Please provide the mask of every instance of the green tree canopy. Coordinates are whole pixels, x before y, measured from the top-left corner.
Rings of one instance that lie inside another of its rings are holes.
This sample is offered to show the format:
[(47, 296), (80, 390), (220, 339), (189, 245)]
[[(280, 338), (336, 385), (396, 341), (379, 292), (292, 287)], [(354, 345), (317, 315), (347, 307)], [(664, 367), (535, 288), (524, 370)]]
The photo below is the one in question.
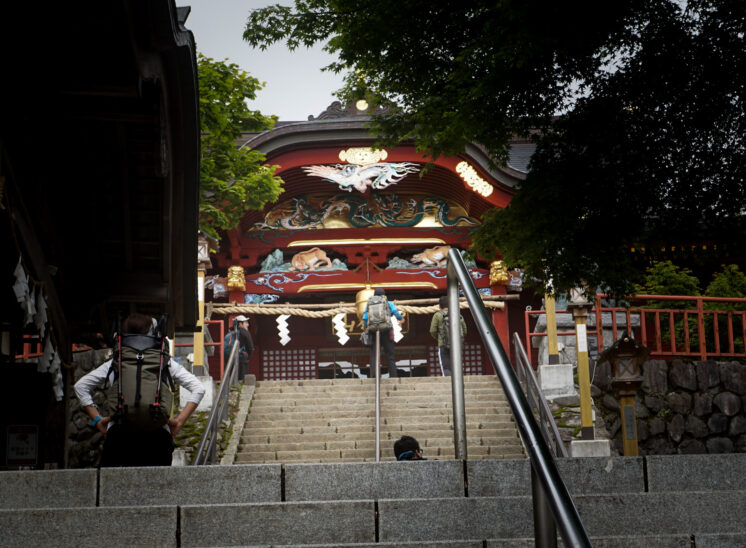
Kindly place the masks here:
[(340, 59), (328, 68), (348, 72), (343, 98), (365, 97), (386, 109), (372, 123), (384, 145), (409, 140), (433, 155), (460, 153), (470, 140), (484, 145), (498, 162), (506, 161), (511, 136), (534, 133), (538, 146), (527, 178), (506, 210), (491, 210), (474, 236), (475, 248), (486, 259), (501, 253), (508, 264), (523, 266), (529, 279), (550, 280), (558, 292), (583, 283), (626, 294), (639, 276), (629, 249), (673, 238), (682, 242), (739, 229), (746, 200), (745, 167), (746, 31), (746, 3), (739, 0), (632, 0), (603, 6), (588, 2), (569, 3), (467, 0), (457, 5), (425, 1), (361, 3), (348, 0), (296, 0), (294, 7), (273, 6), (251, 12), (243, 38), (259, 48), (284, 39), (290, 48), (321, 42)]
[(200, 228), (213, 238), (219, 239), (218, 230), (226, 230), (236, 227), (247, 211), (263, 208), (266, 202), (276, 200), (282, 190), (282, 180), (274, 175), (277, 166), (264, 165), (265, 156), (260, 152), (246, 148), (237, 148), (236, 143), (242, 131), (258, 132), (270, 129), (274, 124), (275, 118), (250, 109), (246, 101), (256, 99), (256, 92), (263, 87), (262, 83), (241, 70), (235, 65), (198, 55), (198, 69), (200, 100), (201, 154), (200, 177)]
[[(706, 288), (705, 296), (712, 297), (746, 298), (746, 275), (733, 263), (728, 265), (722, 265), (722, 271), (715, 274), (712, 280)], [(733, 306), (729, 309), (739, 309), (743, 310), (746, 306), (737, 307)]]

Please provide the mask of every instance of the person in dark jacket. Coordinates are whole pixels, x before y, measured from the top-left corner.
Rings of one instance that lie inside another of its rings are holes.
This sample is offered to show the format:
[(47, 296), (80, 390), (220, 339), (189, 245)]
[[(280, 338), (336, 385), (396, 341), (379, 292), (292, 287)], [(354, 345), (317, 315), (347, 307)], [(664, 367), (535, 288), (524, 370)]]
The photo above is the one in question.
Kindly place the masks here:
[(249, 326), (249, 319), (243, 315), (238, 315), (233, 322), (233, 329), (225, 336), (224, 345), (224, 350), (225, 360), (228, 360), (235, 338), (237, 329), (238, 334), (239, 354), (239, 358), (238, 380), (243, 380), (244, 376), (248, 373), (249, 360), (254, 351), (253, 341), (248, 330)]
[[(430, 335), (438, 341), (438, 356), (443, 376), (451, 376), (450, 340), (446, 340), (448, 331), (445, 327), (449, 320), (447, 316), (448, 306), (448, 296), (441, 296), (439, 300), (440, 310), (433, 315), (430, 328)], [(459, 312), (461, 331), (461, 339), (463, 340), (466, 333), (466, 325), (462, 315)]]

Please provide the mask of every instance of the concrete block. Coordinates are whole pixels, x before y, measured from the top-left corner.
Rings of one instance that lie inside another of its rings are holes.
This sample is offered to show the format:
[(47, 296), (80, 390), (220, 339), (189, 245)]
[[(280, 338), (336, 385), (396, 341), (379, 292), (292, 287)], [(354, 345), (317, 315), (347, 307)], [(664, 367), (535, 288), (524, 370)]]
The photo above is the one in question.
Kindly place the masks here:
[[(644, 492), (643, 462), (641, 457), (610, 457), (604, 458), (565, 458), (556, 460), (557, 467), (563, 480), (571, 493), (575, 494), (640, 492)], [(484, 460), (467, 462), (467, 474), (470, 496), (531, 496), (530, 462), (527, 458), (519, 460)]]
[(609, 457), (611, 453), (610, 443), (609, 440), (572, 440), (570, 444), (570, 457)]
[(699, 492), (633, 493), (602, 495), (585, 495), (573, 497), (585, 527), (590, 536), (623, 536), (632, 534), (636, 536), (659, 535), (697, 534), (743, 534), (746, 529), (746, 491)]
[(97, 470), (88, 470), (56, 470), (34, 471), (12, 471), (0, 472), (0, 508), (16, 509), (27, 508), (49, 508), (96, 507), (97, 481)]
[(653, 455), (645, 457), (647, 461), (648, 487), (650, 492), (679, 491), (738, 490), (746, 490), (746, 476), (740, 472), (746, 468), (746, 454), (701, 454), (699, 455)]
[(379, 541), (384, 542), (411, 541), (441, 541), (445, 540), (523, 538), (533, 538), (533, 529), (531, 499), (527, 497), (470, 497), (463, 498), (420, 499), (415, 502), (404, 499), (379, 501)]
[[(648, 548), (652, 547), (659, 548), (688, 548), (692, 545), (690, 535), (684, 533), (676, 535), (660, 535), (636, 536), (591, 537), (591, 543), (594, 548)], [(566, 546), (561, 540), (559, 536), (558, 546)], [(696, 547), (699, 548), (698, 542)]]
[[(444, 541), (442, 542), (402, 542), (386, 543), (388, 542), (365, 544), (354, 544), (354, 548), (378, 548), (382, 547), (423, 548), (483, 548), (483, 541)], [(349, 548), (349, 545), (331, 544), (315, 544), (312, 548)], [(298, 545), (283, 545), (282, 548), (308, 548), (307, 544), (300, 544)], [(526, 548), (534, 548), (534, 543), (532, 539), (530, 545), (526, 544)], [(510, 544), (510, 548), (514, 548), (519, 545)], [(259, 548), (255, 546), (251, 548)]]
[(204, 546), (232, 546), (294, 544), (375, 543), (375, 510), (373, 501), (345, 501), (341, 502), (317, 502), (313, 503), (299, 502), (235, 505), (203, 506), (183, 506), (181, 512), (181, 547)]
[(533, 538), (521, 539), (499, 539), (487, 540), (484, 545), (485, 548), (535, 548), (536, 544)]
[(4, 546), (31, 546), (38, 548), (67, 546), (99, 548), (103, 546), (152, 547), (175, 547), (177, 543), (177, 508), (173, 506), (151, 506), (145, 507), (45, 509), (0, 510), (0, 543)]
[[(205, 393), (196, 411), (202, 412), (211, 410), (216, 393), (214, 380), (209, 376), (199, 376), (198, 378), (205, 388)], [(186, 405), (191, 394), (185, 387), (179, 387), (179, 395), (180, 393), (179, 401), (180, 409)]]
[(288, 501), (406, 498), (457, 497), (464, 496), (463, 470), (461, 461), (411, 461), (403, 462), (312, 464), (289, 464), (285, 466), (285, 496)]
[(574, 384), (573, 373), (573, 364), (545, 364), (539, 365), (539, 384), (545, 396), (550, 399), (557, 396), (565, 396), (578, 394)]
[(722, 548), (741, 547), (746, 546), (746, 531), (745, 533), (725, 534), (697, 534), (694, 539), (697, 548)]
[(193, 504), (225, 504), (263, 502), (275, 502), (281, 500), (281, 465), (236, 465), (230, 466), (149, 467), (137, 468), (122, 468), (100, 469), (100, 506), (155, 505), (172, 504), (176, 505)]

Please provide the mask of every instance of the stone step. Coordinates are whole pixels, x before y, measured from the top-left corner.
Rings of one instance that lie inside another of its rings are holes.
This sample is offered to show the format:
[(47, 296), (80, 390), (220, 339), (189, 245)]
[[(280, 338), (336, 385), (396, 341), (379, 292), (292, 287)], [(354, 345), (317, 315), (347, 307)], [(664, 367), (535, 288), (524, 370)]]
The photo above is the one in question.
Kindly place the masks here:
[[(319, 433), (278, 433), (273, 429), (269, 429), (262, 433), (242, 434), (241, 443), (251, 444), (262, 443), (298, 443), (305, 440), (312, 442), (323, 441), (331, 439), (340, 440), (351, 440), (362, 439), (366, 436), (374, 438), (374, 429), (369, 429), (364, 432), (339, 432), (327, 431)], [(510, 439), (519, 439), (513, 426), (502, 429), (467, 430), (467, 440)], [(418, 430), (408, 430), (410, 434), (419, 440), (429, 436), (436, 438), (453, 438), (453, 429)], [(382, 439), (394, 440), (399, 438), (402, 434), (402, 430), (392, 430), (383, 428), (382, 433)]]
[[(373, 449), (375, 445), (375, 438), (359, 438), (342, 440), (333, 439), (323, 440), (313, 440), (303, 439), (295, 441), (266, 443), (242, 443), (240, 453), (271, 451), (293, 451), (351, 449)], [(521, 449), (522, 445), (520, 439), (515, 438), (490, 438), (486, 440), (482, 438), (467, 438), (467, 447), (484, 447), (493, 446), (502, 448)], [(424, 437), (418, 440), (422, 448), (430, 448), (453, 447), (454, 442), (453, 437), (437, 438), (430, 438)], [(381, 446), (390, 447), (397, 438), (390, 439), (384, 436), (381, 439)]]
[[(285, 399), (278, 398), (266, 399), (255, 399), (251, 403), (251, 408), (267, 408), (276, 407), (301, 408), (310, 407), (315, 408), (320, 405), (340, 407), (361, 406), (367, 405), (375, 407), (376, 397), (372, 397), (355, 399), (335, 398), (322, 402), (317, 399), (295, 399), (291, 398)], [(430, 396), (414, 396), (403, 400), (410, 406), (428, 405), (450, 409), (453, 407), (450, 397), (434, 398)], [(509, 408), (507, 401), (487, 400), (478, 400), (470, 397), (467, 393), (464, 397), (468, 398), (467, 406)], [(385, 405), (389, 402), (396, 402), (396, 405), (402, 405), (400, 400), (388, 398), (381, 398), (381, 405)]]
[[(375, 381), (370, 379), (301, 381), (259, 381), (239, 442), (235, 462), (330, 462), (375, 460)], [(454, 458), (451, 378), (401, 378), (381, 380), (381, 446), (384, 453), (391, 454), (393, 442), (404, 434), (415, 436), (431, 457)], [(510, 410), (495, 377), (465, 378), (465, 404), (468, 447), (474, 447), (469, 457), (485, 458), (509, 455), (523, 457), (523, 451)]]
[[(365, 428), (375, 426), (375, 417), (341, 418), (324, 418), (308, 419), (303, 421), (291, 420), (247, 420), (244, 429), (248, 434), (254, 429), (272, 429), (293, 428), (304, 429), (318, 427), (348, 427), (359, 426)], [(423, 429), (431, 426), (441, 428), (445, 425), (451, 424), (451, 417), (445, 415), (438, 422), (431, 416), (416, 416), (407, 418), (405, 423), (401, 418), (381, 418), (381, 424), (390, 426), (395, 430), (411, 430), (416, 428)], [(511, 425), (515, 426), (512, 417), (504, 416), (495, 416), (496, 418), (485, 418), (478, 421), (466, 420), (467, 432), (470, 428), (475, 429), (498, 428)]]
[[(296, 410), (288, 410), (279, 412), (270, 410), (250, 410), (247, 420), (258, 420), (262, 421), (273, 420), (290, 420), (305, 421), (311, 419), (318, 419), (340, 417), (350, 418), (357, 417), (375, 417), (375, 409), (348, 408), (350, 409), (326, 409), (318, 411)], [(453, 411), (445, 408), (382, 408), (379, 413), (382, 418), (391, 418), (402, 417), (402, 420), (412, 417), (453, 417)], [(466, 409), (466, 415), (472, 420), (484, 420), (492, 418), (511, 418), (513, 414), (506, 410), (483, 408), (474, 408), (469, 413)]]
[[(272, 386), (276, 387), (299, 386), (309, 385), (310, 386), (350, 386), (370, 384), (374, 383), (376, 379), (370, 378), (363, 379), (315, 379), (293, 380), (265, 380), (257, 381), (257, 386)], [(449, 377), (401, 377), (392, 379), (390, 378), (380, 379), (383, 384), (450, 384), (451, 380)], [(464, 375), (464, 384), (488, 384), (498, 382), (496, 376), (490, 375)]]
[[(360, 447), (322, 448), (310, 449), (301, 444), (292, 444), (290, 448), (284, 449), (264, 450), (260, 447), (243, 449), (235, 456), (238, 463), (246, 463), (291, 462), (346, 462), (350, 459), (364, 459), (375, 460), (375, 444), (371, 442)], [(467, 452), (471, 458), (483, 457), (510, 458), (520, 458), (524, 456), (521, 447), (483, 446), (467, 446)], [(449, 446), (423, 448), (427, 459), (452, 459), (456, 456), (453, 445)], [(393, 448), (381, 445), (381, 454), (393, 456)]]
[[(392, 546), (465, 547), (532, 546), (533, 529), (530, 490), (530, 462), (526, 459), (495, 460), (476, 455), (465, 462), (427, 455), (430, 460), (407, 463), (392, 462), (393, 457), (383, 454), (381, 463), (363, 462), (372, 457), (349, 455), (345, 463), (133, 468), (0, 472), (0, 534), (3, 546), (153, 546), (193, 546)], [(746, 476), (735, 472), (746, 467), (746, 454), (559, 459), (556, 464), (573, 498), (593, 545), (608, 548), (660, 546), (746, 546)], [(116, 523), (116, 527), (91, 528), (92, 523)]]

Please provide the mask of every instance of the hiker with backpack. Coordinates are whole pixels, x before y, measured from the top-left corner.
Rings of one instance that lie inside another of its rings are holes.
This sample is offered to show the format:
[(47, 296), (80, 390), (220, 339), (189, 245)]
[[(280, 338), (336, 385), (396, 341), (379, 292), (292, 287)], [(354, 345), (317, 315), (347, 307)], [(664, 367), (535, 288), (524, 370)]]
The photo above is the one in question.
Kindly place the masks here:
[(233, 328), (224, 336), (224, 355), (226, 363), (229, 358), (236, 337), (238, 337), (239, 348), (238, 363), (238, 379), (240, 382), (249, 371), (249, 360), (254, 351), (254, 343), (248, 330), (249, 324), (249, 318), (243, 315), (240, 315), (233, 319)]
[[(147, 315), (132, 312), (122, 323), (112, 357), (84, 376), (73, 387), (82, 407), (91, 419), (90, 426), (105, 436), (100, 467), (145, 466), (170, 466), (174, 447), (172, 438), (179, 432), (190, 415), (195, 411), (205, 392), (205, 388), (197, 378), (169, 356), (166, 350), (166, 321), (159, 322)], [(188, 401), (179, 413), (171, 418), (174, 382), (191, 392)], [(100, 389), (104, 390), (112, 415), (103, 416), (94, 402), (94, 392)]]
[(398, 377), (395, 358), (394, 342), (391, 316), (395, 316), (400, 322), (404, 319), (393, 302), (388, 301), (383, 288), (376, 288), (373, 295), (368, 301), (363, 317), (363, 325), (371, 335), (371, 356), (370, 363), (375, 365), (376, 353), (375, 336), (378, 331), (381, 345), (386, 356), (388, 371), (391, 378)]
[[(448, 296), (441, 296), (439, 300), (440, 309), (433, 316), (431, 321), (430, 332), (431, 336), (438, 341), (438, 352), (441, 369), (443, 376), (451, 376), (450, 337), (450, 325), (448, 315)], [(460, 335), (463, 342), (466, 332), (466, 325), (462, 315), (459, 313), (461, 329)]]

